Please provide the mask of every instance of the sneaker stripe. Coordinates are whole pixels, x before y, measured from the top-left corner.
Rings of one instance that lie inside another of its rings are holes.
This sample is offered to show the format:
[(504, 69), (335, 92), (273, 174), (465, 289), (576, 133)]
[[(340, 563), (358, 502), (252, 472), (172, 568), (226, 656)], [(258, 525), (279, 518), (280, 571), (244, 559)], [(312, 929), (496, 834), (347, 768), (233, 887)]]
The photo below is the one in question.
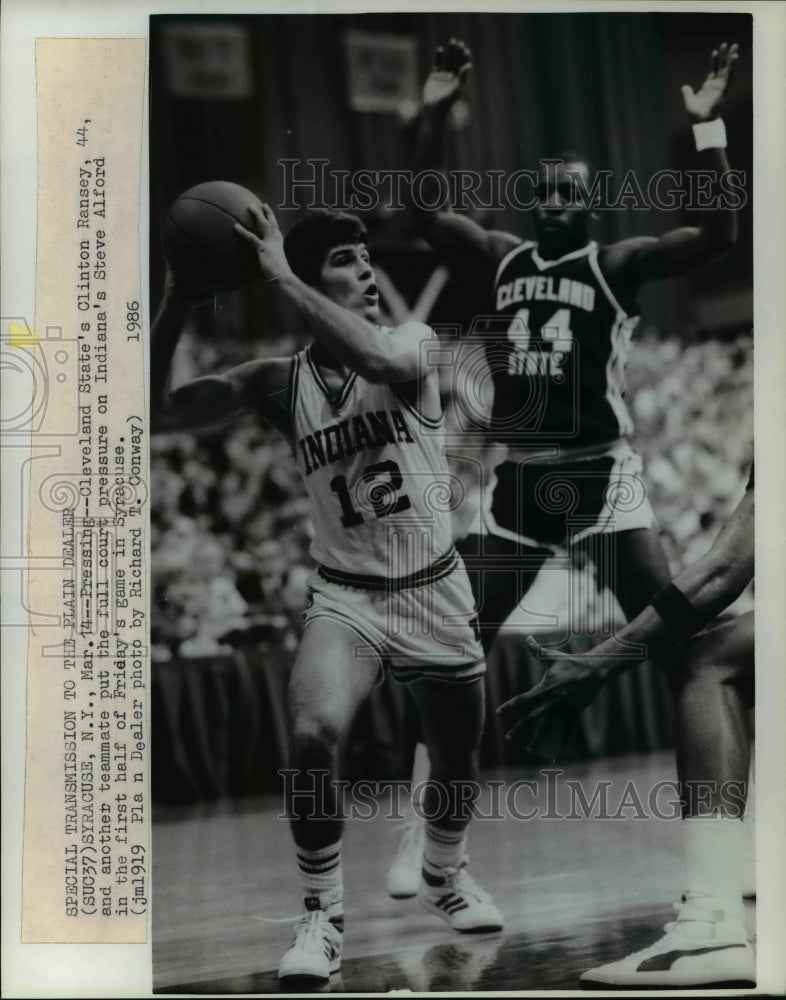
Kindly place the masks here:
[(457, 912), (468, 908), (469, 905), (466, 901), (460, 900), (448, 906), (445, 907), (446, 910), (451, 916)]
[(435, 900), (435, 905), (446, 912), (451, 915), (463, 909), (466, 909), (469, 905), (467, 901), (453, 893), (449, 893)]
[(650, 957), (641, 962), (637, 968), (636, 972), (668, 971), (677, 960), (684, 957), (693, 957), (736, 948), (745, 948), (744, 943), (733, 943), (728, 945), (711, 946), (693, 949), (674, 950)]
[(450, 904), (457, 899), (454, 893), (448, 893), (438, 898), (435, 902), (437, 906), (443, 909), (447, 909)]

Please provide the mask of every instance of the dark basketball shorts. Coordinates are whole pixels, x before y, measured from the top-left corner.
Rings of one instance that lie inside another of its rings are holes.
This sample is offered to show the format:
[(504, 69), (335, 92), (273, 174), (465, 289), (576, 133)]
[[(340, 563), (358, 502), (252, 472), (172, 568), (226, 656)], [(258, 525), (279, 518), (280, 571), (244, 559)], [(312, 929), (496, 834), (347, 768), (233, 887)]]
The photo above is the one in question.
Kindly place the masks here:
[(643, 464), (640, 457), (625, 439), (599, 447), (565, 452), (553, 458), (535, 454), (509, 454), (506, 460), (495, 469), (496, 485), (485, 512), (484, 523), (489, 533), (519, 541), (565, 547), (594, 534), (605, 534), (640, 528), (654, 528), (656, 523), (642, 476)]
[(475, 604), (466, 570), (454, 549), (434, 566), (443, 565), (445, 572), (430, 573), (432, 567), (413, 575), (412, 585), (379, 577), (364, 577), (321, 567), (308, 580), (308, 603), (304, 616), (305, 627), (319, 618), (339, 622), (356, 633), (358, 642), (354, 652), (359, 659), (376, 658), (395, 680), (406, 684), (422, 679), (456, 682), (471, 681), (485, 673), (485, 661), (475, 618)]

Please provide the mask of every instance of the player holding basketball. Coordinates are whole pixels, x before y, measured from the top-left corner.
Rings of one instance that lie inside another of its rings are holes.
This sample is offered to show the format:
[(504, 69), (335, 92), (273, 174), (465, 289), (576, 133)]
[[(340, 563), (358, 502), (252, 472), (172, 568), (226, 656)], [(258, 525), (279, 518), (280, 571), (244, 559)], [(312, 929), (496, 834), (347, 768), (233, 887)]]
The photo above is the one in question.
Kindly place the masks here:
[[(341, 840), (342, 822), (335, 784), (341, 749), (358, 708), (386, 669), (410, 689), (418, 709), (431, 763), (433, 784), (426, 793), (423, 810), (429, 817), (422, 869), (421, 903), (460, 932), (499, 931), (504, 923), (492, 901), (465, 870), (465, 832), (472, 806), (459, 794), (475, 776), (484, 711), (484, 656), (472, 624), (474, 607), (470, 585), (452, 540), (449, 510), (430, 502), (435, 481), (448, 483), (437, 372), (428, 349), (431, 329), (414, 321), (391, 329), (380, 329), (378, 295), (363, 226), (355, 216), (327, 211), (313, 212), (294, 226), (284, 241), (272, 211), (265, 205), (239, 234), (256, 248), (261, 275), (306, 318), (315, 342), (292, 358), (259, 359), (178, 387), (169, 397), (170, 408), (186, 427), (222, 422), (244, 411), (263, 417), (288, 438), (309, 495), (314, 533), (311, 553), (320, 566), (310, 579), (304, 630), (288, 687), (292, 780), (286, 793), (306, 912), (278, 970), (281, 980), (314, 986), (325, 982), (339, 968), (343, 928)], [(193, 301), (171, 277), (153, 331), (154, 402), (162, 403), (166, 379), (185, 315)]]
[[(488, 231), (464, 215), (437, 208), (430, 194), (413, 206), (421, 233), (447, 262), (490, 283), (492, 315), (478, 334), (493, 388), (493, 400), (488, 400), (487, 437), (508, 446), (507, 458), (497, 467), (481, 530), (457, 541), (475, 592), (484, 649), (488, 652), (498, 631), (525, 594), (553, 546), (593, 558), (599, 589), (610, 588), (629, 621), (669, 579), (668, 566), (641, 477), (642, 461), (627, 439), (634, 429), (625, 402), (625, 369), (633, 331), (638, 322), (637, 291), (643, 283), (686, 273), (714, 259), (736, 242), (736, 219), (732, 210), (720, 208), (704, 213), (699, 226), (676, 229), (660, 237), (636, 237), (603, 247), (589, 237), (594, 209), (579, 193), (592, 190), (593, 170), (581, 155), (570, 153), (541, 164), (533, 214), (537, 241), (528, 243), (508, 232)], [(433, 70), (425, 83), (414, 157), (417, 172), (443, 169), (446, 115), (461, 94), (471, 66), (471, 52), (455, 38), (437, 52)], [(712, 69), (698, 92), (682, 87), (686, 111), (692, 121), (702, 167), (718, 178), (728, 169), (724, 123), (716, 115), (737, 61), (737, 46), (724, 44), (712, 53)], [(408, 837), (393, 864), (397, 883), (412, 890), (414, 881), (399, 874), (411, 866), (413, 837)]]
[[(747, 491), (708, 553), (660, 590), (640, 614), (617, 634), (580, 656), (555, 659), (536, 688), (503, 704), (498, 711), (513, 724), (509, 734), (526, 731), (534, 744), (549, 724), (571, 718), (591, 701), (605, 681), (652, 654), (670, 661), (670, 677), (676, 704), (678, 770), (682, 786), (686, 872), (685, 891), (676, 922), (667, 926), (665, 937), (644, 950), (582, 974), (583, 986), (627, 988), (705, 986), (734, 988), (755, 985), (755, 960), (746, 936), (742, 899), (743, 822), (750, 758), (748, 711), (754, 698), (754, 612), (721, 622), (713, 620), (740, 595), (754, 576), (754, 492), (752, 471)], [(547, 659), (550, 654), (529, 637), (532, 652)], [(636, 659), (635, 647), (647, 651)]]

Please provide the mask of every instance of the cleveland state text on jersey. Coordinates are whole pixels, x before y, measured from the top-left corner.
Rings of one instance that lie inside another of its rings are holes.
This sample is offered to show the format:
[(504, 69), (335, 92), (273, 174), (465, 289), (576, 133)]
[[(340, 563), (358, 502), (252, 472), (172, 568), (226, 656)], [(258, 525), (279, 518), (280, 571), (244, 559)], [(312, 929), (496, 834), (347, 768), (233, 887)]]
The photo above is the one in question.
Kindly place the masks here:
[[(551, 300), (578, 307), (590, 312), (595, 308), (595, 289), (591, 286), (570, 278), (555, 278), (543, 276), (518, 277), (511, 281), (497, 287), (496, 309), (501, 310), (513, 304), (527, 300)], [(557, 291), (553, 288), (558, 279)]]

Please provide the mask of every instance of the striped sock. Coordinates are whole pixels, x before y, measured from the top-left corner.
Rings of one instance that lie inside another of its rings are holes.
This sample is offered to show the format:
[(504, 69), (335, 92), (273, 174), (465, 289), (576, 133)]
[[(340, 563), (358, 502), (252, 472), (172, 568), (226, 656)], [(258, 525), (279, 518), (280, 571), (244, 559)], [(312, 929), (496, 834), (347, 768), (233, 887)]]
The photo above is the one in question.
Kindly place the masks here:
[(307, 850), (300, 847), (296, 847), (297, 863), (301, 878), (301, 885), (307, 909), (315, 909), (317, 903), (339, 930), (343, 930), (343, 875), (341, 857), (341, 839), (333, 844), (317, 850)]
[(445, 883), (444, 868), (456, 869), (461, 865), (465, 853), (466, 831), (448, 831), (429, 822), (426, 825), (422, 872), (424, 881), (431, 887), (437, 887)]

